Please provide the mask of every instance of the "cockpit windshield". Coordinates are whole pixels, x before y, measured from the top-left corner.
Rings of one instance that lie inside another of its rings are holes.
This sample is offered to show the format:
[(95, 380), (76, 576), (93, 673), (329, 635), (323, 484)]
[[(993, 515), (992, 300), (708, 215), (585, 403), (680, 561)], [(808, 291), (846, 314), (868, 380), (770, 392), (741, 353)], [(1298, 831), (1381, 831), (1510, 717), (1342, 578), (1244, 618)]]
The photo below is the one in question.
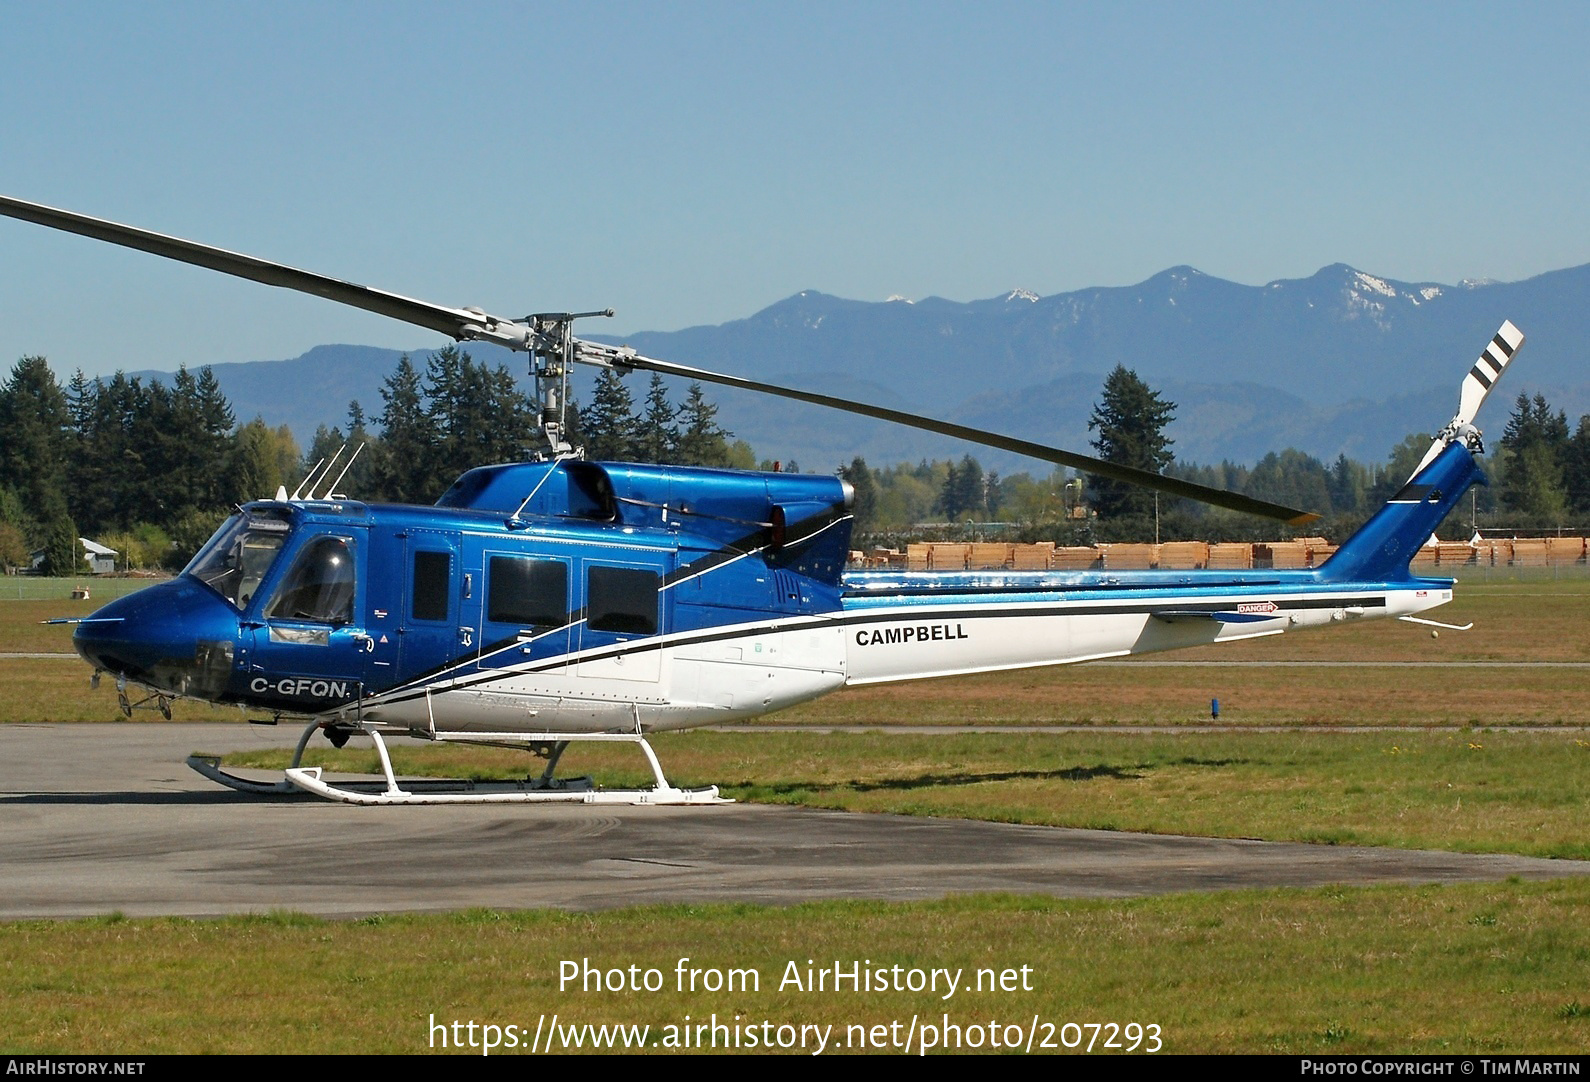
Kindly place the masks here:
[(271, 510), (243, 512), (232, 516), (193, 559), (183, 573), (200, 579), (240, 611), (245, 610), (282, 548), (291, 530), (291, 523), (285, 513)]

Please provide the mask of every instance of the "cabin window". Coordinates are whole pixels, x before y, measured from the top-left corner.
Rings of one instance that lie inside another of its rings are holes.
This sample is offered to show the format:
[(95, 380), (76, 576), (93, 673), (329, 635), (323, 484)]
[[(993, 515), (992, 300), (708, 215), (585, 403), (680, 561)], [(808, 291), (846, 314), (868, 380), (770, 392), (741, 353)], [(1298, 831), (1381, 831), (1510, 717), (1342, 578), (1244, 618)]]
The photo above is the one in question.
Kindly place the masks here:
[(299, 554), (266, 611), (266, 617), (336, 624), (351, 622), (355, 589), (354, 559), (348, 540), (338, 537), (321, 537), (310, 542)]
[(448, 620), (451, 577), (451, 554), (446, 552), (418, 551), (414, 553), (412, 587), (412, 615), (415, 620), (444, 621)]
[(568, 605), (568, 578), (566, 565), (558, 561), (506, 556), (492, 556), (489, 561), (488, 618), (492, 622), (531, 626), (554, 627), (567, 623)]
[(587, 611), (587, 627), (593, 630), (635, 634), (654, 634), (658, 629), (660, 575), (648, 570), (595, 566), (588, 570)]

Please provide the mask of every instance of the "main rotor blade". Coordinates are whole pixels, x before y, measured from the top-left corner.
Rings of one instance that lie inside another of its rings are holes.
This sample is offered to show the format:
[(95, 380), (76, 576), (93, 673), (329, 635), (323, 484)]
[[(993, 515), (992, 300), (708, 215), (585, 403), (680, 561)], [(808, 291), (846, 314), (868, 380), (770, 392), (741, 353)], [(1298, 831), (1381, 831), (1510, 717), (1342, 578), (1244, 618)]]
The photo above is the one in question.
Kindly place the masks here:
[(166, 235), (0, 195), (0, 214), (172, 259), (265, 284), (308, 293), (433, 330), (459, 340), (478, 337), (497, 338), (492, 334), (471, 333), (476, 329), (496, 329), (491, 325), (503, 322), (476, 311), (450, 308)]
[[(0, 214), (172, 259), (265, 284), (315, 295), (445, 334), (457, 340), (487, 340), (521, 351), (529, 350), (537, 333), (525, 324), (488, 315), (480, 310), (446, 307), (174, 237), (0, 195)], [(1302, 525), (1318, 519), (1318, 515), (1210, 487), (1026, 441), (905, 412), (647, 358), (626, 349), (577, 340), (575, 359), (591, 364), (635, 368), (784, 397), (905, 425), (1016, 453), (1222, 507)]]
[(576, 339), (575, 360), (604, 367), (631, 368), (769, 394), (896, 423), (1078, 469), (1089, 473), (1233, 510), (1278, 519), (1298, 527), (1317, 520), (1319, 515), (1242, 495), (1012, 437), (884, 407), (776, 385), (646, 357), (627, 349)]

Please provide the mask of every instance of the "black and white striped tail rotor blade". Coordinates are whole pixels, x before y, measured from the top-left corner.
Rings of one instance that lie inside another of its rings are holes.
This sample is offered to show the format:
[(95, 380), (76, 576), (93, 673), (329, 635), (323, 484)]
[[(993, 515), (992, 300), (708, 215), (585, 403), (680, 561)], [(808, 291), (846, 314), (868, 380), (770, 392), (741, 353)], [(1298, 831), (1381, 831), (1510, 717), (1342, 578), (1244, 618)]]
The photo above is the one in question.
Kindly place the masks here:
[(1474, 418), (1524, 340), (1524, 334), (1509, 320), (1504, 323), (1465, 377), (1461, 386), (1459, 411), (1436, 438), (1412, 475), (1416, 476), (1452, 442), (1461, 439), (1475, 441), (1470, 445), (1478, 449), (1478, 434), (1473, 425)]
[(1505, 321), (1469, 372), (1462, 385), (1459, 408), (1453, 422), (1458, 425), (1471, 425), (1484, 401), (1524, 340), (1524, 334), (1510, 321)]

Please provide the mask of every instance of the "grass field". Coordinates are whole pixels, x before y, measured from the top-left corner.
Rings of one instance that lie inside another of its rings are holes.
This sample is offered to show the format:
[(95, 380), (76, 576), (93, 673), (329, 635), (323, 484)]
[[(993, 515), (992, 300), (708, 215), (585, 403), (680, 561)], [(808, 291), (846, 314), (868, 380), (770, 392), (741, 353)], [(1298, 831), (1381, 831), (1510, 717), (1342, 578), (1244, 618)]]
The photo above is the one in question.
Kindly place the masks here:
[[(718, 784), (733, 799), (842, 809), (1131, 831), (1533, 855), (1590, 859), (1583, 809), (1590, 803), (1590, 739), (1583, 733), (1156, 733), (1130, 732), (905, 734), (880, 730), (866, 733), (695, 732), (660, 737), (653, 742), (672, 782), (687, 786)], [(410, 776), (522, 777), (540, 763), (517, 751), (440, 746), (393, 745), (394, 769)], [(638, 752), (619, 746), (575, 745), (560, 764), (560, 774), (588, 773), (609, 786), (642, 786), (650, 781)], [(359, 773), (379, 773), (377, 754), (364, 743), (336, 752), (323, 745), (306, 755), (306, 764)], [(226, 758), (232, 766), (280, 769), (287, 764), (285, 751), (237, 753)]]
[(158, 579), (147, 577), (127, 577), (83, 576), (75, 578), (50, 578), (21, 575), (0, 577), (0, 601), (33, 600), (68, 600), (75, 589), (87, 589), (91, 597), (90, 605), (95, 605), (143, 588)]
[[(1221, 700), (1223, 724), (1339, 726), (1412, 725), (1585, 725), (1590, 719), (1590, 579), (1473, 585), (1460, 588), (1456, 602), (1432, 614), (1449, 623), (1475, 622), (1475, 630), (1430, 636), (1429, 630), (1390, 620), (1151, 656), (1143, 661), (1062, 667), (854, 689), (763, 719), (772, 724), (809, 725), (982, 724), (1180, 725), (1207, 721), (1211, 698)], [(0, 721), (109, 720), (116, 716), (113, 691), (88, 694), (85, 667), (69, 661), (0, 659), (0, 677), (13, 692), (0, 707)], [(92, 604), (55, 601), (0, 602), (0, 652), (71, 652), (71, 626), (41, 623), (61, 615), (86, 615)], [(174, 707), (179, 720), (230, 720), (238, 711), (183, 701)], [(1348, 662), (1347, 668), (1270, 668), (1237, 662)], [(1441, 667), (1408, 669), (1402, 662), (1439, 663)], [(1165, 667), (1159, 661), (1220, 664)], [(1537, 666), (1526, 670), (1473, 663)]]
[[(430, 1052), (432, 1019), (520, 1026), (527, 1042), (541, 1017), (557, 1014), (561, 1023), (650, 1025), (652, 1042), (686, 1020), (830, 1026), (838, 1047), (881, 1024), (884, 1044), (903, 1040), (909, 1020), (960, 1025), (963, 1052), (970, 1027), (1000, 1026), (1039, 1024), (1038, 1040), (1060, 1041), (1063, 1023), (1156, 1025), (1166, 1053), (1581, 1053), (1589, 1046), (1590, 882), (1218, 893), (1115, 901), (981, 897), (912, 905), (829, 903), (791, 907), (673, 906), (590, 914), (477, 912), (335, 923), (288, 915), (218, 921), (108, 920), (0, 925), (0, 1042), (8, 1052)], [(948, 1001), (930, 992), (820, 993), (779, 987), (791, 961), (803, 972), (808, 962), (964, 970), (967, 983)], [(655, 968), (663, 979), (657, 993), (559, 988), (560, 962), (587, 960), (598, 968)], [(756, 970), (758, 986), (729, 993), (675, 990), (680, 958), (694, 967)], [(975, 970), (1021, 970), (1031, 991), (975, 991)]]
[[(965, 898), (924, 905), (841, 903), (795, 907), (677, 907), (588, 914), (477, 912), (332, 924), (284, 914), (225, 921), (101, 920), (0, 925), (0, 1047), (8, 1051), (428, 1051), (429, 1017), (529, 1026), (555, 1010), (564, 1023), (678, 1024), (686, 1014), (844, 1026), (909, 1020), (1157, 1023), (1167, 1052), (1583, 1052), (1590, 1047), (1590, 884), (1567, 880), (1542, 884), (1219, 893), (1123, 901)], [(1468, 584), (1439, 618), (1479, 625), (1465, 635), (1380, 623), (1161, 656), (1217, 666), (1084, 666), (847, 691), (769, 720), (812, 726), (864, 726), (877, 732), (686, 733), (659, 739), (659, 754), (678, 783), (724, 783), (740, 799), (1108, 828), (1590, 857), (1584, 813), (1590, 752), (1589, 583), (1576, 579)], [(1035, 990), (941, 1001), (920, 993), (818, 997), (775, 988), (785, 962), (813, 957), (941, 967), (1032, 966)], [(558, 991), (558, 962), (588, 957), (599, 966), (672, 966), (683, 955), (702, 965), (756, 967), (766, 982), (759, 994), (719, 996)], [(114, 691), (88, 692), (85, 666), (70, 661), (0, 660), (5, 721), (112, 719)], [(69, 651), (69, 629), (37, 626), (60, 602), (0, 602), (0, 651)], [(523, 772), (525, 756), (477, 749), (403, 748), (398, 769), (485, 774)], [(576, 747), (565, 764), (614, 785), (644, 780), (633, 751)], [(1089, 725), (1076, 733), (903, 733), (903, 725)], [(1224, 721), (1240, 727), (1299, 725), (1305, 732), (1201, 732), (1211, 695), (1222, 699)], [(237, 712), (179, 703), (178, 718), (237, 718)], [(1349, 662), (1347, 666), (1262, 667), (1252, 661)]]

